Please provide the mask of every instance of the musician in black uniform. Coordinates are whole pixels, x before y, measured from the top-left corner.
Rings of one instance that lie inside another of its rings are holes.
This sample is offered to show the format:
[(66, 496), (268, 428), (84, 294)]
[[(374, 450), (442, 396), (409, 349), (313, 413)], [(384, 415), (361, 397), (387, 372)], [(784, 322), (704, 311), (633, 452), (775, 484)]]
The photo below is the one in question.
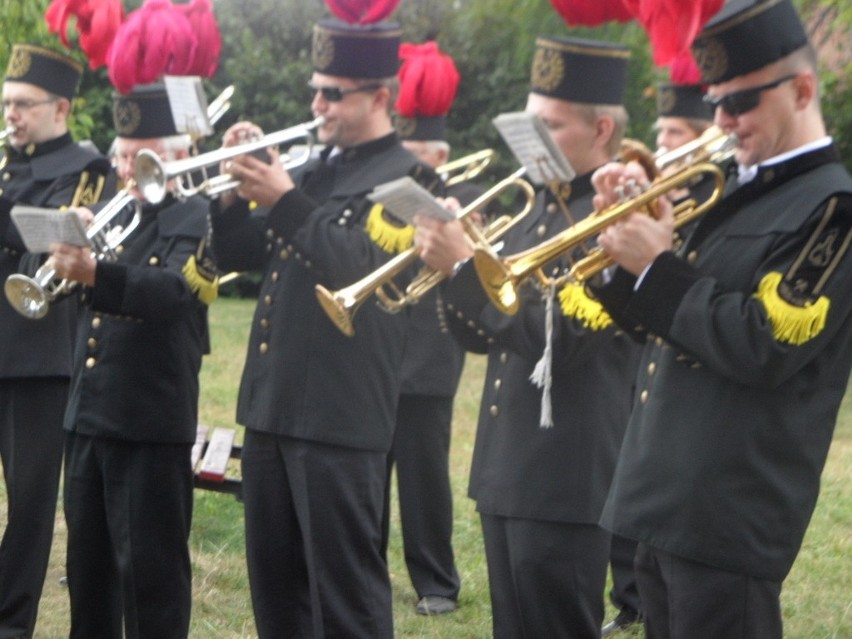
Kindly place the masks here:
[[(452, 548), (453, 506), (449, 470), (449, 455), (454, 398), (461, 375), (464, 351), (452, 336), (446, 324), (444, 304), (436, 288), (410, 307), (399, 400), (392, 446), (388, 458), (388, 480), (384, 516), (385, 546), (389, 529), (391, 471), (395, 465), (405, 562), (418, 599), (416, 613), (427, 615), (445, 614), (456, 609), (460, 585)], [(439, 50), (435, 41), (419, 45), (404, 43), (401, 48), (400, 96), (396, 103), (395, 127), (404, 147), (434, 169), (447, 162), (450, 148), (447, 139), (447, 115), (452, 105), (460, 78), (452, 58)], [(463, 198), (477, 192), (475, 185), (458, 185), (446, 193)]]
[[(656, 90), (657, 119), (655, 123), (657, 155), (675, 150), (701, 136), (712, 124), (713, 113), (711, 108), (703, 99), (705, 92), (702, 84), (658, 83)], [(612, 588), (609, 593), (611, 602), (618, 610), (616, 617), (602, 628), (602, 637), (606, 637), (619, 630), (627, 628), (641, 620), (642, 614), (641, 604), (633, 568), (636, 541), (613, 534), (611, 547), (610, 566), (612, 574)], [(691, 195), (701, 203), (715, 186), (715, 180), (702, 178), (695, 183), (670, 195), (670, 199), (680, 199)], [(678, 230), (680, 241), (687, 236), (694, 223)]]
[(654, 125), (656, 149), (658, 154), (674, 150), (695, 139), (705, 132), (713, 123), (713, 115), (712, 108), (703, 99), (706, 93), (703, 84), (680, 84), (669, 82), (658, 84), (656, 88), (657, 117)]
[[(332, 19), (316, 24), (313, 37), (312, 114), (326, 118), (316, 133), (325, 150), (291, 177), (278, 160), (267, 163), (248, 155), (235, 158), (225, 168), (242, 182), (237, 191), (241, 199), (213, 212), (214, 248), (220, 266), (227, 270), (260, 270), (264, 272), (238, 399), (237, 418), (246, 428), (242, 459), (248, 569), (258, 636), (275, 639), (295, 632), (305, 636), (390, 637), (393, 633), (390, 581), (381, 546), (381, 522), (385, 489), (386, 462), (395, 420), (407, 323), (405, 314), (391, 315), (366, 302), (354, 317), (354, 336), (345, 336), (321, 309), (314, 290), (319, 282), (332, 291), (358, 281), (389, 259), (395, 248), (382, 246), (389, 223), (382, 208), (365, 199), (374, 186), (409, 174), (429, 185), (438, 177), (401, 146), (391, 123), (401, 30), (395, 22), (353, 26)], [(236, 143), (239, 131), (254, 127), (243, 122), (227, 131), (224, 144)], [(253, 214), (248, 201), (259, 204)]]
[[(469, 489), (481, 517), (488, 568), (495, 638), (540, 637), (599, 637), (604, 614), (604, 594), (611, 536), (597, 525), (627, 420), (636, 365), (636, 348), (581, 286), (566, 284), (555, 299), (530, 285), (521, 290), (522, 303), (516, 316), (505, 315), (489, 303), (477, 277), (468, 244), (456, 222), (444, 224), (418, 218), (417, 238), (424, 260), (445, 272), (455, 271), (444, 293), (453, 330), (468, 350), (488, 354), (488, 369), (483, 391)], [(526, 110), (539, 116), (578, 175), (570, 184), (554, 184), (538, 193), (533, 213), (507, 234), (502, 253), (508, 255), (530, 248), (561, 231), (592, 212), (590, 173), (617, 154), (628, 116), (621, 102), (629, 52), (621, 46), (578, 39), (538, 38)], [(552, 390), (543, 392), (529, 379), (549, 348)], [(561, 274), (568, 261), (561, 259), (545, 268), (548, 276)]]
[[(32, 636), (52, 541), (62, 456), (62, 421), (68, 389), (75, 315), (72, 304), (57, 303), (42, 320), (34, 320), (21, 316), (3, 295), (0, 301), (0, 321), (3, 345), (0, 349), (0, 448), (7, 494), (7, 522), (0, 549), (0, 637)], [(64, 55), (42, 47), (19, 43), (13, 47), (3, 86), (3, 115), (7, 132), (0, 165), (0, 279), (4, 284), (10, 275), (23, 271), (32, 276), (42, 256), (24, 254), (25, 248), (9, 213), (15, 203), (55, 208), (97, 202), (109, 164), (103, 157), (74, 143), (66, 125), (83, 66)]]
[[(637, 214), (605, 231), (599, 241), (622, 267), (598, 294), (624, 327), (648, 339), (637, 379), (637, 399), (602, 520), (604, 527), (639, 542), (635, 566), (649, 638), (782, 637), (781, 585), (795, 560), (818, 496), (820, 479), (852, 362), (852, 179), (839, 161), (820, 112), (815, 53), (789, 0), (773, 2), (728, 4), (705, 28), (692, 46), (715, 109), (715, 124), (739, 137), (735, 157), (739, 169), (721, 202), (701, 219), (680, 252), (671, 250), (672, 215), (663, 202), (659, 220)], [(601, 206), (614, 197), (613, 188), (632, 169), (609, 165), (594, 178)]]
[[(65, 418), (66, 442), (64, 501), (68, 533), (67, 561), (72, 638), (184, 639), (188, 634), (191, 604), (191, 570), (188, 543), (192, 513), (193, 479), (190, 457), (197, 425), (198, 375), (203, 354), (208, 351), (207, 306), (217, 294), (204, 248), (207, 234), (208, 201), (200, 196), (180, 201), (169, 194), (162, 203), (141, 202), (141, 223), (122, 244), (116, 260), (96, 260), (89, 250), (57, 243), (52, 255), (59, 276), (81, 283), (82, 304), (71, 389)], [(124, 184), (133, 177), (133, 160), (140, 149), (151, 149), (167, 160), (188, 155), (189, 138), (177, 134), (163, 85), (146, 85), (114, 98), (117, 170)], [(114, 224), (126, 222), (129, 215), (119, 215)], [(141, 200), (141, 192), (130, 191)]]

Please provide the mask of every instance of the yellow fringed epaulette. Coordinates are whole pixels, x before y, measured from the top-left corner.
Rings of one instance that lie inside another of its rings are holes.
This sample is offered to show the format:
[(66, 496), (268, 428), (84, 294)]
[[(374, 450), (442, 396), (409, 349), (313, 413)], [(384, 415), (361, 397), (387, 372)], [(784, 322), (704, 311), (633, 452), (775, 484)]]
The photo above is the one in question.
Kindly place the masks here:
[(187, 261), (182, 270), (183, 275), (191, 289), (196, 295), (200, 301), (207, 305), (211, 304), (218, 298), (218, 288), (219, 280), (218, 275), (210, 273), (205, 269), (199, 268), (196, 256), (192, 255)]
[(771, 272), (763, 277), (754, 296), (763, 304), (772, 327), (773, 335), (777, 341), (796, 345), (800, 345), (819, 335), (825, 326), (831, 301), (826, 296), (819, 296), (816, 300), (808, 302), (801, 306), (796, 305), (784, 299), (779, 293), (779, 287), (782, 281), (782, 275), (777, 272)]
[(384, 207), (380, 204), (375, 204), (370, 211), (366, 222), (365, 229), (372, 241), (388, 253), (398, 253), (409, 248), (413, 243), (415, 229), (411, 226), (398, 226), (386, 218), (384, 214)]
[(589, 296), (584, 286), (574, 283), (568, 283), (560, 289), (559, 296), (560, 304), (563, 315), (580, 321), (584, 327), (594, 331), (605, 329), (612, 324), (612, 319), (599, 301)]

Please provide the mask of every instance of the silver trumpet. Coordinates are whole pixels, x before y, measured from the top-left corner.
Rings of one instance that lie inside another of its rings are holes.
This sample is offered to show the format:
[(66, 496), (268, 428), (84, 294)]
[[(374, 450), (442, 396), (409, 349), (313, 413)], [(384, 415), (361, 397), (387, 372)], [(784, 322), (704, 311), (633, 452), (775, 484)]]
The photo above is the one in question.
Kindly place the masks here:
[[(117, 249), (141, 222), (141, 203), (126, 189), (118, 192), (93, 219), (86, 232), (86, 237), (93, 252), (99, 260), (115, 261), (117, 257)], [(12, 274), (6, 280), (4, 290), (10, 305), (19, 313), (29, 319), (41, 319), (47, 314), (50, 304), (60, 297), (72, 292), (78, 282), (66, 279), (59, 280), (50, 261), (46, 261), (32, 277), (21, 274)], [(134, 216), (125, 227), (113, 223), (116, 217), (124, 211), (129, 205), (133, 205)]]
[(8, 137), (16, 132), (16, 127), (12, 125), (9, 125), (3, 129), (0, 133), (0, 144), (4, 144)]
[[(294, 156), (285, 153), (280, 156), (280, 163), (285, 169), (290, 170), (304, 164), (310, 159), (313, 147), (313, 131), (324, 124), (325, 118), (321, 116), (309, 122), (268, 134), (256, 140), (234, 146), (222, 148), (195, 156), (178, 160), (163, 161), (156, 152), (146, 149), (140, 150), (135, 159), (134, 170), (137, 186), (147, 202), (158, 203), (164, 199), (168, 191), (168, 183), (174, 179), (176, 193), (183, 198), (198, 194), (214, 197), (237, 187), (240, 181), (226, 173), (211, 177), (206, 176), (206, 169), (238, 156), (285, 144), (294, 147), (299, 141), (299, 152)], [(193, 173), (201, 172), (202, 179), (197, 185), (193, 179)]]

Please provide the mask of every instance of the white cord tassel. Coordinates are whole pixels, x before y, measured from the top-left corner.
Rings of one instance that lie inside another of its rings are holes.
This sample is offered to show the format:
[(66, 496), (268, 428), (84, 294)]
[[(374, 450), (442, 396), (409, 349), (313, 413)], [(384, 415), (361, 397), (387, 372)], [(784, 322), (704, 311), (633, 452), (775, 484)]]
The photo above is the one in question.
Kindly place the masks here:
[(541, 407), (540, 427), (549, 428), (553, 426), (551, 394), (552, 382), (552, 349), (553, 327), (553, 303), (555, 295), (555, 286), (551, 283), (545, 297), (546, 303), (545, 330), (545, 347), (543, 355), (536, 365), (530, 377), (530, 381), (538, 387), (543, 389)]

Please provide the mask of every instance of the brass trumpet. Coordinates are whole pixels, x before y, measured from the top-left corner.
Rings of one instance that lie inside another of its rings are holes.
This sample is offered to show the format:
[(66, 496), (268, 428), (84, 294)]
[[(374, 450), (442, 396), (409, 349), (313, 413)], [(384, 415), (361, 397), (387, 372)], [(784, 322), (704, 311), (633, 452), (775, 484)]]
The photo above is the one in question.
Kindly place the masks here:
[(710, 134), (701, 144), (677, 149), (664, 160), (658, 159), (657, 166), (674, 167), (674, 173), (656, 178), (647, 190), (639, 195), (591, 214), (586, 218), (537, 246), (502, 259), (486, 247), (477, 247), (474, 257), (475, 266), (484, 290), (497, 308), (506, 314), (513, 315), (519, 310), (519, 286), (533, 275), (545, 285), (560, 284), (565, 280), (584, 281), (612, 263), (608, 256), (600, 249), (593, 250), (584, 258), (576, 263), (567, 276), (554, 282), (542, 273), (542, 269), (548, 263), (596, 235), (609, 226), (635, 212), (647, 212), (657, 199), (673, 191), (687, 187), (696, 179), (709, 175), (714, 181), (714, 189), (704, 202), (698, 203), (692, 198), (675, 207), (676, 227), (682, 226), (707, 212), (721, 199), (724, 188), (725, 177), (718, 164), (730, 157), (736, 144), (736, 138), (731, 135), (718, 135)]
[[(412, 246), (357, 282), (337, 291), (330, 291), (321, 285), (315, 287), (317, 298), (326, 313), (335, 325), (347, 336), (354, 336), (353, 318), (358, 308), (375, 293), (384, 311), (397, 312), (409, 304), (414, 304), (446, 277), (443, 273), (427, 267), (422, 270), (402, 292), (393, 284), (393, 279), (410, 267), (419, 257), (419, 247)], [(531, 185), (521, 177), (523, 173), (523, 168), (495, 185), (456, 214), (474, 243), (478, 244), (496, 241), (512, 226), (530, 212), (534, 206), (535, 194)], [(520, 188), (526, 197), (525, 207), (513, 216), (503, 216), (494, 221), (485, 230), (479, 230), (471, 219), (471, 215), (512, 187)]]
[(492, 149), (485, 149), (470, 154), (436, 167), (436, 171), (447, 187), (473, 179), (482, 173), (493, 160), (495, 153)]
[[(117, 258), (116, 249), (136, 228), (141, 221), (141, 204), (126, 188), (115, 195), (93, 219), (86, 232), (86, 237), (92, 250), (98, 259), (113, 261)], [(11, 306), (19, 313), (29, 319), (41, 319), (47, 314), (50, 304), (63, 295), (70, 293), (76, 287), (77, 282), (65, 279), (58, 281), (55, 270), (49, 261), (41, 265), (33, 277), (20, 274), (11, 274), (5, 282), (4, 291)], [(114, 219), (132, 203), (134, 214), (127, 226), (120, 226), (113, 224)]]
[[(313, 131), (325, 123), (325, 118), (321, 116), (309, 122), (268, 134), (257, 140), (230, 147), (225, 147), (199, 155), (179, 160), (164, 161), (153, 151), (144, 148), (136, 155), (134, 166), (134, 175), (138, 188), (148, 202), (157, 203), (164, 199), (168, 191), (168, 183), (174, 179), (176, 192), (184, 198), (200, 193), (210, 197), (215, 197), (238, 186), (240, 182), (227, 173), (207, 178), (206, 169), (232, 158), (283, 144), (293, 145), (298, 141), (304, 140), (302, 152), (294, 157), (284, 154), (280, 156), (280, 162), (285, 169), (290, 170), (306, 163), (310, 158), (313, 146)], [(193, 183), (192, 174), (201, 171), (205, 178), (198, 184)]]

